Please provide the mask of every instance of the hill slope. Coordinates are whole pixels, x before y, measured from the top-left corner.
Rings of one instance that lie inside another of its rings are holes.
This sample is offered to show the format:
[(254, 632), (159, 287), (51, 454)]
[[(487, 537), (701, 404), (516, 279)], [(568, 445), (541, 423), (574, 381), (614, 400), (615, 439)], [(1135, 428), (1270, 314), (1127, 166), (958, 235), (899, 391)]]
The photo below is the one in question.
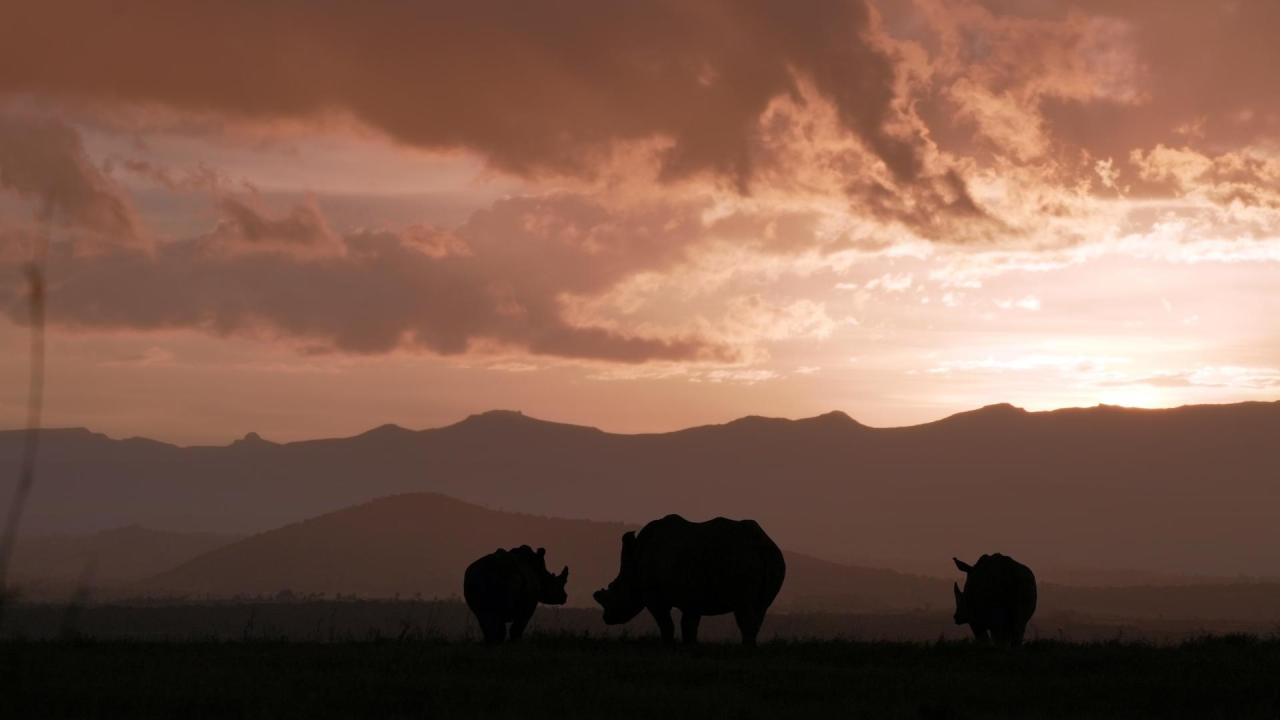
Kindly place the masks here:
[(216, 548), (230, 544), (240, 538), (230, 535), (162, 531), (136, 526), (127, 526), (85, 535), (60, 535), (23, 538), (16, 546), (10, 570), (10, 580), (22, 588), (22, 596), (28, 600), (46, 597), (61, 599), (81, 585), (96, 592), (109, 591), (121, 584), (143, 580)]
[[(271, 594), (287, 589), (297, 594), (336, 593), (376, 597), (410, 596), (445, 597), (460, 595), (462, 573), (471, 561), (498, 548), (526, 544), (548, 548), (548, 565), (555, 571), (565, 564), (571, 568), (570, 605), (591, 606), (591, 593), (611, 581), (618, 571), (621, 534), (637, 527), (614, 523), (559, 519), (495, 511), (436, 494), (422, 493), (391, 496), (289, 525), (216, 549), (134, 587), (143, 592), (225, 596)], [(945, 581), (880, 570), (848, 567), (789, 552), (787, 582), (778, 606), (866, 611), (937, 606), (948, 600)]]
[[(463, 571), (470, 561), (497, 548), (526, 543), (547, 548), (549, 566), (554, 570), (566, 564), (571, 568), (569, 589), (570, 605), (592, 606), (591, 593), (609, 582), (617, 573), (621, 534), (634, 527), (621, 524), (551, 518), (495, 511), (435, 494), (420, 493), (387, 497), (263, 533), (210, 552), (134, 587), (137, 592), (205, 596), (272, 595), (287, 589), (295, 594), (336, 593), (369, 597), (446, 597), (459, 595)], [(1169, 587), (1084, 588), (1041, 583), (1038, 621), (1045, 633), (1070, 613), (1096, 618), (1156, 620), (1211, 619), (1258, 623), (1280, 622), (1280, 585), (1263, 583)], [(952, 599), (948, 580), (836, 564), (787, 551), (787, 578), (776, 605), (779, 610), (851, 613), (894, 613), (930, 610), (941, 616), (950, 614)]]

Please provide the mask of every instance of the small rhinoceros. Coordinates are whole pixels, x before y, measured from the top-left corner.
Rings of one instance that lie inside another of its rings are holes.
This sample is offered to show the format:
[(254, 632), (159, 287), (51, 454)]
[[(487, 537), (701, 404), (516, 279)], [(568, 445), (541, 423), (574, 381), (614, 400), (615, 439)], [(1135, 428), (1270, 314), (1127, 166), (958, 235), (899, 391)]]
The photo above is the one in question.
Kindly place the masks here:
[(563, 605), (567, 599), (565, 588), (568, 576), (567, 566), (556, 576), (546, 570), (544, 548), (533, 549), (524, 545), (510, 550), (500, 549), (475, 561), (466, 569), (464, 577), (464, 599), (480, 624), (486, 643), (501, 643), (507, 634), (506, 624), (510, 623), (510, 640), (520, 639), (538, 604)]
[(604, 620), (608, 625), (626, 623), (646, 608), (656, 620), (664, 643), (674, 643), (674, 628), (670, 609), (681, 609), (681, 632), (684, 643), (696, 643), (700, 616), (734, 613), (744, 644), (753, 646), (767, 610), (782, 586), (785, 575), (785, 562), (781, 551), (755, 521), (719, 518), (695, 524), (675, 514), (649, 523), (637, 534), (629, 531), (623, 535), (619, 575), (608, 587), (593, 594), (604, 610)]
[(972, 566), (954, 557), (955, 566), (967, 575), (964, 591), (956, 583), (953, 587), (956, 605), (954, 620), (957, 625), (969, 624), (977, 642), (986, 643), (990, 639), (1003, 646), (1016, 646), (1021, 644), (1027, 624), (1036, 609), (1037, 594), (1035, 577), (1030, 569), (1012, 558), (998, 554), (984, 555)]

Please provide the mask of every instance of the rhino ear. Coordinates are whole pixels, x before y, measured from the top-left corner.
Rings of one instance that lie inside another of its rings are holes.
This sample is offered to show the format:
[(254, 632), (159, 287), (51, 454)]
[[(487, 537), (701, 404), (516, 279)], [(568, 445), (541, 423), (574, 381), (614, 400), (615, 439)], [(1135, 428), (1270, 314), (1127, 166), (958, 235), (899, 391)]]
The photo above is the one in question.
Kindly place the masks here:
[(957, 568), (962, 572), (968, 573), (972, 571), (972, 566), (958, 559), (953, 557), (953, 560)]
[(544, 557), (545, 553), (545, 548), (539, 547), (536, 552), (536, 555), (540, 558)]

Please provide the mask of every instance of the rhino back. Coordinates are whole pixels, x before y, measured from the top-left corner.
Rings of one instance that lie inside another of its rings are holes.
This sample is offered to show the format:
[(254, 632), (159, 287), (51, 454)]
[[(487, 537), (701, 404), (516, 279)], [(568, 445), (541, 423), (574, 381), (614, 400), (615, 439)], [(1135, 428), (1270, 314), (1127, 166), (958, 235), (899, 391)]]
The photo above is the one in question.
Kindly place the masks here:
[(771, 603), (781, 586), (785, 573), (785, 563), (780, 550), (756, 522), (749, 520), (738, 521), (719, 518), (700, 523), (693, 523), (673, 515), (650, 523), (639, 533), (637, 547), (641, 587), (648, 594), (671, 606), (708, 615), (725, 613), (744, 608), (765, 609)]
[(475, 560), (464, 573), (464, 599), (473, 610), (485, 610), (510, 615), (519, 608), (537, 602), (538, 592), (535, 575), (516, 554), (505, 551), (499, 551)]

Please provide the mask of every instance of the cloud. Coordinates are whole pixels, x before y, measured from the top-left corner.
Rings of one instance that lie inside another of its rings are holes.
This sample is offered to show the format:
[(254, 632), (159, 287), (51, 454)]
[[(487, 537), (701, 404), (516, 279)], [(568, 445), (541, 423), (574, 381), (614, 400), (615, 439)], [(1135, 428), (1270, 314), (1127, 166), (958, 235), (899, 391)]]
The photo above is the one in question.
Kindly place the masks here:
[(781, 377), (776, 371), (760, 368), (749, 368), (729, 366), (721, 367), (691, 368), (684, 365), (675, 365), (668, 363), (656, 363), (648, 365), (626, 366), (615, 366), (601, 369), (588, 376), (592, 380), (615, 382), (648, 381), (678, 379), (691, 383), (754, 385)]
[(993, 301), (1000, 309), (1008, 309), (1015, 308), (1030, 311), (1039, 311), (1041, 308), (1041, 302), (1039, 298), (1033, 295), (1028, 295), (1016, 300), (1010, 299), (995, 300)]
[(1280, 387), (1280, 368), (1233, 366), (1203, 366), (1193, 370), (1155, 373), (1149, 375), (1115, 379), (1098, 384), (1110, 386), (1145, 385), (1160, 387), (1186, 388), (1191, 387), (1226, 388), (1261, 391), (1273, 390)]
[(622, 6), (590, 0), (561, 0), (533, 5), (521, 0), (484, 0), (466, 3), (362, 3), (319, 6), (303, 0), (279, 0), (269, 4), (178, 1), (161, 10), (138, 0), (107, 4), (85, 0), (51, 0), (9, 8), (0, 31), (0, 94), (57, 98), (115, 108), (148, 106), (263, 121), (348, 115), (405, 143), (428, 148), (466, 148), (482, 154), (497, 167), (521, 174), (550, 172), (589, 176), (618, 143), (660, 141), (662, 175), (674, 179), (708, 171), (745, 186), (755, 172), (756, 123), (773, 98), (795, 94), (801, 78), (832, 104), (841, 127), (863, 143), (904, 183), (922, 173), (922, 143), (896, 123), (894, 60), (872, 39), (872, 15), (864, 0), (830, 0), (786, 5), (757, 0), (659, 0)]
[(109, 172), (118, 166), (132, 174), (149, 180), (164, 188), (174, 191), (223, 191), (231, 185), (230, 179), (204, 163), (200, 163), (194, 168), (181, 172), (138, 157), (109, 157), (104, 163), (104, 168)]
[(1210, 155), (1185, 147), (1178, 148), (1157, 145), (1148, 151), (1134, 150), (1129, 156), (1141, 180), (1165, 185), (1173, 193), (1181, 197), (1205, 200), (1229, 211), (1235, 206), (1235, 212), (1224, 220), (1244, 220), (1247, 212), (1264, 227), (1273, 227), (1280, 218), (1280, 154), (1248, 150)]
[[(735, 349), (694, 333), (642, 334), (566, 320), (562, 297), (603, 293), (631, 272), (675, 263), (702, 227), (696, 212), (639, 208), (610, 208), (576, 195), (504, 199), (449, 232), (418, 227), (403, 233), (364, 231), (337, 237), (313, 206), (296, 206), (280, 218), (261, 213), (250, 199), (224, 198), (220, 204), (223, 218), (212, 232), (189, 240), (161, 243), (147, 252), (125, 246), (94, 254), (75, 253), (71, 243), (55, 243), (50, 252), (50, 324), (73, 328), (146, 330), (192, 329), (215, 334), (282, 337), (314, 352), (383, 353), (398, 349), (418, 349), (448, 355), (487, 348), (517, 348), (531, 354), (621, 362), (666, 361), (737, 361)], [(13, 272), (0, 275), (11, 317), (19, 321)]]
[(725, 383), (734, 383), (750, 385), (775, 379), (780, 376), (775, 372), (765, 369), (718, 369), (708, 371), (690, 379), (694, 382)]
[(1130, 36), (1136, 77), (1142, 91), (1141, 102), (1120, 106), (1110, 103), (1065, 102), (1047, 109), (1046, 116), (1065, 139), (1091, 149), (1095, 155), (1123, 156), (1134, 147), (1180, 144), (1194, 137), (1211, 138), (1215, 147), (1228, 150), (1274, 139), (1280, 130), (1280, 96), (1275, 91), (1273, 68), (1280, 64), (1280, 46), (1271, 41), (1280, 18), (1280, 6), (1269, 0), (1243, 0), (1227, 3), (1180, 2), (1150, 3), (1137, 0), (1085, 0), (1077, 5), (1080, 10), (1124, 23)]
[(974, 0), (920, 0), (910, 3), (881, 3), (887, 32), (910, 52), (917, 80), (912, 87), (916, 111), (942, 150), (968, 156), (988, 156), (1020, 163), (1049, 160), (1059, 135), (1044, 111), (1053, 102), (1104, 103), (1126, 107), (1144, 98), (1138, 75), (1139, 64), (1129, 22), (1102, 12), (1089, 14), (1074, 12), (1065, 0), (1036, 3), (1044, 12), (1027, 14), (1025, 3), (982, 2)]
[(152, 345), (141, 352), (122, 358), (104, 360), (100, 364), (107, 367), (131, 367), (142, 368), (165, 367), (174, 365), (176, 357), (175, 353), (167, 348)]
[(495, 371), (513, 373), (523, 373), (536, 371), (541, 369), (540, 366), (530, 363), (518, 361), (505, 361), (491, 364), (485, 367), (486, 369)]
[(1190, 144), (1210, 155), (1271, 144), (1280, 132), (1280, 101), (1270, 69), (1280, 65), (1280, 46), (1270, 40), (1280, 19), (1280, 5), (1268, 0), (1211, 3), (1186, 0), (1152, 3), (1139, 0), (1040, 0), (1029, 4), (998, 0), (918, 0), (912, 3), (880, 3), (886, 31), (898, 44), (911, 50), (912, 73), (919, 78), (910, 88), (913, 105), (940, 151), (1008, 167), (1039, 166), (1054, 183), (1089, 182), (1105, 196), (1130, 188), (1133, 192), (1161, 194), (1161, 188), (1141, 181), (1129, 159), (1134, 150)]
[(30, 116), (0, 112), (0, 188), (34, 200), (37, 219), (73, 226), (106, 236), (115, 241), (133, 241), (138, 235), (137, 222), (130, 206), (117, 187), (91, 163), (76, 130), (59, 121)]
[(1094, 375), (1112, 366), (1129, 362), (1128, 358), (1108, 356), (1084, 355), (1068, 355), (1048, 353), (1030, 353), (1018, 355), (1001, 357), (989, 356), (981, 359), (949, 360), (937, 364), (926, 371), (931, 374), (948, 374), (953, 372), (988, 373), (1022, 372), (1052, 370), (1067, 374)]
[(864, 289), (869, 290), (882, 289), (886, 292), (902, 292), (911, 288), (914, 282), (914, 276), (910, 273), (903, 273), (897, 274), (887, 273), (867, 282)]
[(772, 302), (757, 294), (732, 298), (728, 303), (728, 313), (722, 324), (725, 333), (744, 344), (751, 344), (762, 340), (777, 341), (799, 338), (826, 339), (830, 337), (837, 323), (828, 315), (824, 304), (805, 299), (783, 304)]
[(343, 254), (346, 249), (345, 243), (333, 233), (314, 202), (296, 205), (283, 218), (270, 218), (247, 200), (228, 195), (221, 198), (219, 204), (223, 218), (213, 233), (210, 242), (221, 246), (224, 250), (249, 252), (272, 251), (292, 253), (300, 257), (308, 257)]

